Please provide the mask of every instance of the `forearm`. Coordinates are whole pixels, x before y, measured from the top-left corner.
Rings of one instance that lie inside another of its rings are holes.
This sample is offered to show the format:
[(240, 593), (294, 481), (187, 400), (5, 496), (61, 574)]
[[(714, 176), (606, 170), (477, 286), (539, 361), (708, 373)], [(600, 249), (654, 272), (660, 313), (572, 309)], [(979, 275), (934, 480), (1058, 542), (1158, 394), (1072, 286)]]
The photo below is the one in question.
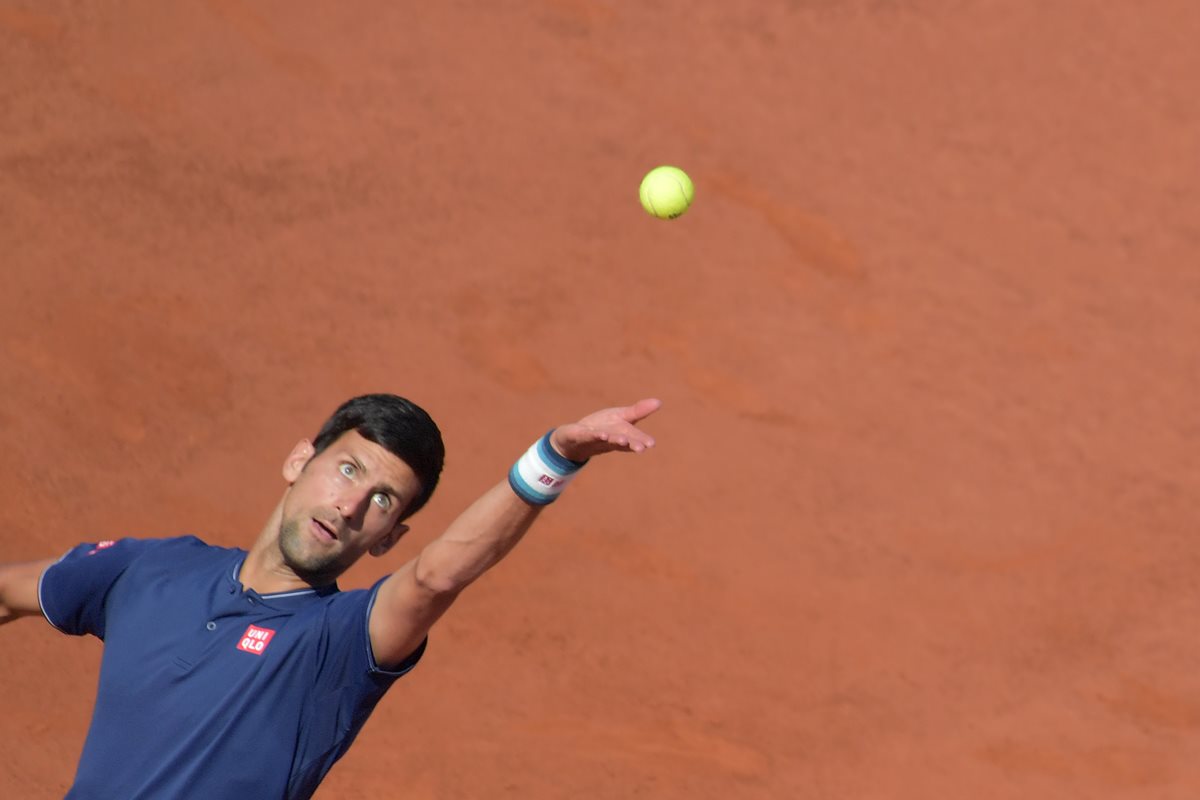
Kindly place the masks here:
[(43, 571), (54, 563), (53, 558), (44, 561), (15, 564), (0, 565), (0, 626), (21, 617), (40, 613), (40, 606), (38, 598), (38, 582)]
[(416, 581), (437, 593), (457, 593), (497, 563), (521, 540), (543, 507), (529, 504), (515, 494), (507, 481), (502, 481), (485, 493), (458, 516), (443, 534), (424, 548), (416, 560)]
[(533, 445), (514, 465), (509, 480), (501, 481), (476, 501), (454, 521), (444, 534), (425, 548), (416, 560), (414, 576), (418, 585), (433, 595), (456, 594), (501, 560), (522, 538), (545, 505), (551, 503), (590, 457), (615, 450), (639, 453), (654, 445), (654, 439), (633, 424), (659, 409), (658, 399), (645, 399), (631, 406), (605, 409), (588, 416), (579, 422), (556, 428)]
[(431, 627), (451, 605), (461, 591), (507, 555), (519, 543), (546, 504), (554, 502), (574, 474), (592, 457), (614, 451), (640, 453), (654, 446), (654, 439), (635, 425), (660, 407), (658, 399), (646, 399), (629, 406), (602, 409), (575, 423), (560, 426), (534, 444), (514, 464), (507, 477), (469, 506), (441, 535), (381, 585), (368, 625), (376, 663), (396, 665), (413, 652)]

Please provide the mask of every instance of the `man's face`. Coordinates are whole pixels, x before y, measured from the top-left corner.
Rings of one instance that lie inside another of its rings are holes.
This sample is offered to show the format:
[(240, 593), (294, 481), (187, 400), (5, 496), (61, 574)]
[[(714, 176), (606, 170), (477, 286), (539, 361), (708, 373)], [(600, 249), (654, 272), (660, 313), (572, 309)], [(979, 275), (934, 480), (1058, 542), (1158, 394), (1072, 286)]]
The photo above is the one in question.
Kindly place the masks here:
[(354, 430), (343, 434), (318, 455), (313, 456), (310, 443), (300, 442), (284, 464), (284, 476), (291, 484), (284, 499), (279, 544), (285, 563), (300, 577), (315, 585), (329, 584), (366, 552), (382, 556), (407, 529), (400, 521), (404, 511), (420, 491), (420, 482), (408, 464), (383, 447), (364, 438)]

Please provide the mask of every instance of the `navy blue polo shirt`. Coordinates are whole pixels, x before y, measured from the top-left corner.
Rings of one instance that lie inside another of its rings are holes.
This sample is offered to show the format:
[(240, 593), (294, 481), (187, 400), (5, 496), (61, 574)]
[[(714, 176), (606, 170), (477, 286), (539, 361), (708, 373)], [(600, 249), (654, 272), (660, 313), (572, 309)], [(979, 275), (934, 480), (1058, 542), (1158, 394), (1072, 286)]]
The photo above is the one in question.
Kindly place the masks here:
[(38, 591), (46, 620), (62, 631), (73, 635), (93, 634), (105, 642), (93, 717), (69, 800), (192, 798), (308, 798), (352, 742), (387, 688), (420, 660), (425, 643), (394, 671), (382, 670), (374, 663), (367, 622), (381, 580), (370, 589), (341, 592), (336, 587), (266, 595), (243, 589), (237, 577), (246, 551), (211, 546), (193, 537), (151, 540), (130, 539), (77, 546), (43, 574)]

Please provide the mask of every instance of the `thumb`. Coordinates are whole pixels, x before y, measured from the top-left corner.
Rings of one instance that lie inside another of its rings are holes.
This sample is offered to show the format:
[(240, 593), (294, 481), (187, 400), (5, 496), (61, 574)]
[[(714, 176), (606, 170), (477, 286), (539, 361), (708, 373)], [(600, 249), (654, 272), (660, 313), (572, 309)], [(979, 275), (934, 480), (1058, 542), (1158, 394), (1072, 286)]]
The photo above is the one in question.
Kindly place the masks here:
[(654, 398), (647, 398), (638, 401), (632, 405), (626, 407), (621, 410), (621, 415), (627, 422), (636, 423), (647, 417), (663, 406), (661, 400)]

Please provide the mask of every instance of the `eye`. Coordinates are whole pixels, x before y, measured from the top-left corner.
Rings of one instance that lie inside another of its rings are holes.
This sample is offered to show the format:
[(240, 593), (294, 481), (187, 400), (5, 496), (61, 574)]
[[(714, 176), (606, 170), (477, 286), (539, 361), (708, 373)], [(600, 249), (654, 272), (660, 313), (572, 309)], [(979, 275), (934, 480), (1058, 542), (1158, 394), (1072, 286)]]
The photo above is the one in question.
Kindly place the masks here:
[(375, 494), (373, 497), (373, 501), (381, 510), (386, 511), (391, 507), (392, 503), (391, 496), (381, 492)]
[(356, 473), (356, 469), (354, 465), (350, 463), (343, 463), (338, 467), (342, 475), (347, 478), (353, 478)]

